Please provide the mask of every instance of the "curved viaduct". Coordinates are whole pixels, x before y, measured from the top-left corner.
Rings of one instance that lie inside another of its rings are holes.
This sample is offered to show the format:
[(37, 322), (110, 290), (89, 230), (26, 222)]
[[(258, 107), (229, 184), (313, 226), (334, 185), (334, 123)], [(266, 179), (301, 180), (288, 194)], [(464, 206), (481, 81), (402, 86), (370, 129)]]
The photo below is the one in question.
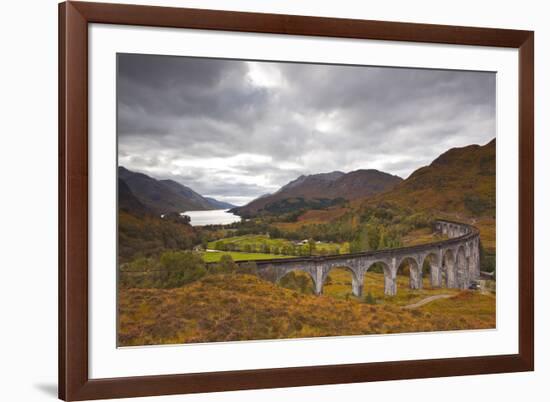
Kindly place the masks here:
[(331, 270), (335, 268), (347, 268), (352, 273), (352, 293), (357, 296), (362, 296), (364, 275), (376, 263), (383, 266), (385, 295), (393, 295), (397, 293), (396, 277), (398, 270), (403, 263), (408, 263), (410, 270), (410, 276), (409, 285), (411, 289), (422, 289), (422, 268), (425, 261), (429, 261), (431, 286), (466, 289), (472, 280), (478, 279), (480, 274), (479, 230), (471, 225), (444, 220), (436, 220), (433, 224), (433, 231), (447, 235), (449, 239), (437, 242), (414, 246), (349, 254), (265, 260), (254, 261), (258, 268), (258, 272), (261, 277), (276, 282), (292, 271), (301, 271), (310, 275), (313, 281), (315, 292), (319, 296), (322, 292), (323, 286)]

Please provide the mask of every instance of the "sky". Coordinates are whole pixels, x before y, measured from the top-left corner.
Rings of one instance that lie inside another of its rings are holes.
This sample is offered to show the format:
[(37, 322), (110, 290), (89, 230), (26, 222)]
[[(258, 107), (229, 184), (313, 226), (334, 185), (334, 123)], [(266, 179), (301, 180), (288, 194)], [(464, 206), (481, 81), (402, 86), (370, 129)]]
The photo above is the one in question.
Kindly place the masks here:
[(273, 192), (301, 175), (339, 171), (348, 172), (360, 169), (376, 169), (405, 178), (450, 148), (489, 142), (496, 134), (496, 74), (489, 72), (481, 72), (291, 63), (126, 54), (119, 54), (118, 59), (117, 95), (118, 103), (118, 149), (119, 165), (161, 179), (173, 179), (205, 196), (242, 205), (261, 195)]

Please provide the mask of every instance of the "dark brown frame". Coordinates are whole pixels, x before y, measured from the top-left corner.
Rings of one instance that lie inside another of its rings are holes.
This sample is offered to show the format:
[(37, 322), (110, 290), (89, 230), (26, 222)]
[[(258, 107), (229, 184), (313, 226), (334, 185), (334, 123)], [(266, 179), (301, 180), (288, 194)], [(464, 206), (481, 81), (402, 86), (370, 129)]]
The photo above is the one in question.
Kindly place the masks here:
[[(527, 371), (534, 370), (534, 166), (534, 32), (527, 31), (312, 17), (145, 6), (74, 2), (59, 4), (59, 398), (66, 400), (77, 400), (284, 387), (449, 376)], [(101, 379), (89, 379), (88, 368), (88, 23), (98, 23), (284, 34), (505, 47), (519, 49), (519, 262), (519, 354), (507, 355), (319, 366)]]

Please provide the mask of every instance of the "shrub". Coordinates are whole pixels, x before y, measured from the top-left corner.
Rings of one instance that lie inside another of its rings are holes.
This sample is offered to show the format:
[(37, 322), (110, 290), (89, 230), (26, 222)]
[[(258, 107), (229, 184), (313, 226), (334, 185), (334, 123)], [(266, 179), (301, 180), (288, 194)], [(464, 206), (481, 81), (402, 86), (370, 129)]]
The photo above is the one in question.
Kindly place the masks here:
[(365, 297), (365, 303), (371, 305), (376, 304), (376, 300), (370, 291), (369, 291), (367, 295)]
[(157, 269), (158, 267), (158, 262), (153, 258), (138, 257), (134, 260), (124, 265), (123, 271), (141, 272), (145, 272)]
[(220, 267), (222, 272), (227, 273), (232, 273), (236, 271), (238, 267), (237, 265), (229, 254), (225, 254), (223, 255), (222, 255), (218, 264)]
[(207, 272), (205, 264), (200, 255), (192, 252), (169, 251), (162, 254), (160, 258), (160, 266), (161, 270), (158, 275), (157, 280), (158, 287), (169, 288), (178, 287), (197, 280), (203, 277)]
[(480, 244), (480, 270), (485, 272), (489, 272), (491, 273), (495, 271), (496, 269), (496, 256), (493, 251), (493, 253), (489, 252), (485, 249), (481, 243)]
[(257, 266), (255, 262), (247, 262), (245, 263), (239, 264), (237, 267), (237, 273), (241, 274), (256, 275), (257, 275)]
[(123, 263), (128, 262), (140, 256), (153, 256), (158, 257), (163, 251), (176, 249), (180, 250), (187, 249), (191, 249), (198, 240), (197, 235), (194, 228), (185, 222), (185, 219), (162, 219), (158, 217), (146, 215), (142, 216), (134, 216), (122, 210), (119, 211), (118, 230), (118, 235), (119, 249), (118, 256), (119, 262)]
[(475, 216), (479, 216), (493, 212), (494, 214), (494, 202), (488, 199), (482, 198), (480, 196), (473, 194), (466, 194), (464, 197), (464, 204), (467, 209)]
[(384, 271), (382, 263), (377, 263), (379, 262), (375, 263), (369, 268), (368, 272), (377, 273), (384, 273)]
[(297, 291), (304, 294), (313, 294), (313, 288), (312, 281), (308, 278), (307, 274), (298, 274), (294, 272), (290, 272), (282, 278), (279, 283), (282, 287), (293, 290)]
[(189, 251), (169, 251), (163, 253), (160, 258), (138, 258), (121, 266), (119, 273), (119, 285), (123, 288), (173, 288), (182, 286), (202, 278), (207, 272), (205, 264), (200, 255)]

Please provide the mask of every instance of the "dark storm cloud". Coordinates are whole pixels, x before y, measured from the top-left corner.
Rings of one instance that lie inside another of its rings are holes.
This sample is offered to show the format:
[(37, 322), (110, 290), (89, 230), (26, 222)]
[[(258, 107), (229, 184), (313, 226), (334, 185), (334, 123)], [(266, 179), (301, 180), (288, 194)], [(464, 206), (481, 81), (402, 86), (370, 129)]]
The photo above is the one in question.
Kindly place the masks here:
[[(246, 128), (252, 119), (258, 119), (265, 110), (255, 106), (265, 104), (267, 97), (267, 91), (242, 81), (247, 72), (246, 65), (240, 62), (145, 55), (120, 55), (118, 64), (119, 74), (118, 85), (120, 116), (119, 124), (120, 134), (141, 134), (150, 135), (152, 126), (157, 127), (156, 134), (167, 134), (178, 129), (187, 129), (184, 118), (202, 119), (208, 121), (222, 122), (226, 125), (234, 125)], [(220, 134), (214, 130), (213, 135)]]
[(118, 61), (118, 123), (120, 164), (162, 178), (172, 178), (206, 195), (242, 201), (273, 191), (300, 175), (338, 170), (347, 171), (363, 168), (375, 168), (405, 177), (451, 147), (487, 142), (495, 136), (495, 77), (494, 73), (259, 62), (144, 55), (120, 55)]

